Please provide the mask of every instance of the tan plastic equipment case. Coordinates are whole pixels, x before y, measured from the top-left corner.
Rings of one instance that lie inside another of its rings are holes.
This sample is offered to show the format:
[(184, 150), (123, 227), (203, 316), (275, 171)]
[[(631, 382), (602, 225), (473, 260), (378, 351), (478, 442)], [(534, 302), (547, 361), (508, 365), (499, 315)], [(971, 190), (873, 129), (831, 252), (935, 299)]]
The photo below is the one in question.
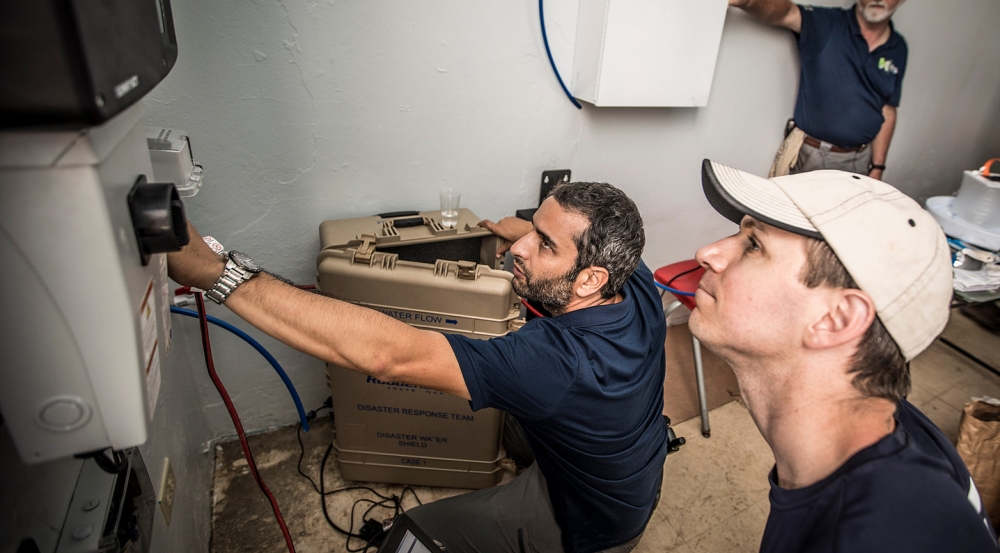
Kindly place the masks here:
[[(325, 294), (372, 308), (417, 327), (485, 339), (506, 334), (521, 326), (519, 299), (510, 286), (511, 274), (496, 268), (497, 236), (475, 225), (479, 220), (469, 209), (461, 209), (456, 229), (445, 229), (438, 224), (440, 212), (433, 211), (396, 217), (371, 217), (323, 222), (320, 226), (321, 250), (318, 257), (318, 288)], [(343, 477), (352, 480), (479, 489), (495, 485), (500, 475), (502, 412), (488, 409), (473, 413), (465, 400), (436, 391), (398, 383), (387, 383), (328, 363), (327, 377), (333, 398), (335, 423), (334, 445)]]

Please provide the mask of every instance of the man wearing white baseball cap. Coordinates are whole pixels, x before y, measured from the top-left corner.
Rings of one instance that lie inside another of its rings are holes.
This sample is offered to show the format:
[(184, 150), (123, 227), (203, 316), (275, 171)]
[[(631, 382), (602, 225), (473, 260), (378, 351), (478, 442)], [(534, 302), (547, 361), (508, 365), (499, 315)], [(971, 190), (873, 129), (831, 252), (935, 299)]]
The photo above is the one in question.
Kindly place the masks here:
[(934, 341), (947, 324), (952, 291), (949, 249), (939, 225), (917, 203), (889, 185), (869, 177), (838, 171), (822, 171), (765, 179), (705, 159), (702, 178), (706, 198), (719, 213), (740, 225), (739, 233), (699, 249), (697, 259), (707, 269), (696, 293), (697, 306), (690, 318), (692, 333), (733, 367), (745, 405), (774, 453), (776, 464), (769, 475), (771, 509), (760, 550), (768, 552), (832, 551), (997, 551), (997, 539), (964, 463), (942, 433), (918, 410), (905, 400), (910, 388), (908, 362)]

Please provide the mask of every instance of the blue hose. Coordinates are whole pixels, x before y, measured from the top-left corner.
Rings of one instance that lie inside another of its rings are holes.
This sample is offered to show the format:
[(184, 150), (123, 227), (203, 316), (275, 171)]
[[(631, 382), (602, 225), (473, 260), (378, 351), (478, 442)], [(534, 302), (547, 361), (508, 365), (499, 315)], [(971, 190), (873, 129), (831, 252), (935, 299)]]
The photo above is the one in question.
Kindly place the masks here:
[[(299, 415), (303, 429), (309, 431), (308, 421), (302, 404), (294, 386), (285, 372), (277, 361), (262, 345), (240, 329), (226, 322), (212, 316), (207, 316), (207, 321), (231, 332), (239, 337), (249, 344), (261, 354), (271, 365), (281, 378), (292, 397)], [(172, 313), (183, 315), (197, 319), (199, 317), (198, 313), (194, 311), (173, 306), (170, 309)]]
[(683, 291), (673, 288), (669, 287), (658, 282), (654, 280), (654, 284), (659, 288), (675, 295), (679, 295), (684, 296), (693, 297), (697, 294), (690, 292)]
[(549, 44), (547, 39), (547, 35), (544, 17), (543, 0), (539, 0), (539, 9), (541, 28), (545, 48), (552, 68), (559, 83), (567, 96), (570, 100), (578, 109), (582, 109), (582, 106), (570, 92), (564, 83), (556, 66), (550, 50)]

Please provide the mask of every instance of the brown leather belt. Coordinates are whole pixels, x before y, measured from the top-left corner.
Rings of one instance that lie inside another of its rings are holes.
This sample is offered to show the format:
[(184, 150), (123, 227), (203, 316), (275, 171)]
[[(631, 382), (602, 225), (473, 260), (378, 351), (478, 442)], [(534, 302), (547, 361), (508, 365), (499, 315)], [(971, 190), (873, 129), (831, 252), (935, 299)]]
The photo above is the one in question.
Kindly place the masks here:
[[(837, 153), (849, 153), (864, 150), (867, 146), (867, 144), (863, 144), (855, 148), (851, 149), (844, 148), (831, 144), (830, 151)], [(806, 135), (803, 142), (815, 148), (822, 149), (822, 142), (810, 136)]]

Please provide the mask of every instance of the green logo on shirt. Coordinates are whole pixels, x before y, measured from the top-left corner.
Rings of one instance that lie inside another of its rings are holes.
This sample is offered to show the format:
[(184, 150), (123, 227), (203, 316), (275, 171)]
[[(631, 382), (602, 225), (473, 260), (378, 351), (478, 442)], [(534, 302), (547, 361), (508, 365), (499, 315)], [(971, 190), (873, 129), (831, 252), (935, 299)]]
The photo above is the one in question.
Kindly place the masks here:
[(878, 62), (878, 69), (882, 70), (893, 75), (898, 74), (898, 69), (891, 60), (886, 60), (883, 56)]

